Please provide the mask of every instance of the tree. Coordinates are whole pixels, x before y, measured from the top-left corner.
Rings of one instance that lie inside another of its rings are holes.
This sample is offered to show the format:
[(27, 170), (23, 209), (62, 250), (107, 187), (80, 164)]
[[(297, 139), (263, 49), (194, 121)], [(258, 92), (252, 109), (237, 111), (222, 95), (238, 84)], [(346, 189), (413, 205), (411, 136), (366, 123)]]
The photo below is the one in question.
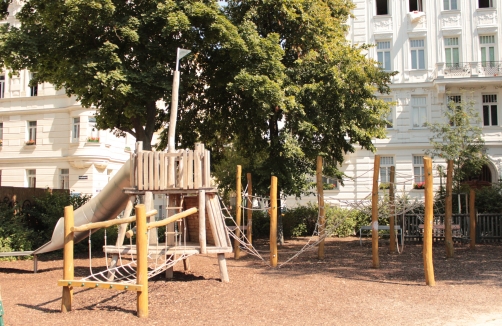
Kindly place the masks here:
[(482, 136), (481, 121), (478, 113), (472, 101), (453, 101), (454, 97), (448, 96), (449, 102), (443, 110), (444, 121), (433, 123), (426, 123), (432, 134), (430, 141), (432, 148), (424, 153), (433, 157), (438, 156), (446, 160), (452, 160), (454, 165), (453, 174), (453, 178), (454, 188), (459, 192), (462, 181), (467, 177), (477, 174), (488, 160), (484, 152), (484, 141)]
[(196, 139), (204, 142), (212, 151), (213, 162), (218, 162), (228, 151), (227, 144), (234, 143), (233, 149), (247, 159), (249, 169), (243, 166), (243, 171), (253, 172), (253, 189), (262, 194), (267, 192), (271, 175), (278, 176), (281, 193), (301, 195), (309, 185), (308, 176), (315, 172), (315, 160), (318, 154), (325, 157), (327, 175), (342, 176), (337, 168), (343, 161), (344, 153), (355, 151), (355, 145), (374, 151), (372, 138), (385, 136), (387, 104), (376, 98), (375, 93), (388, 93), (391, 74), (382, 71), (375, 62), (365, 56), (366, 46), (353, 46), (344, 38), (348, 28), (345, 24), (354, 6), (348, 1), (342, 0), (320, 1), (229, 1), (224, 12), (238, 29), (247, 49), (236, 56), (222, 50), (217, 60), (208, 60), (202, 69), (214, 71), (206, 80), (198, 79), (191, 85), (185, 85), (185, 95), (180, 103), (179, 142), (189, 147)]
[[(188, 81), (198, 78), (198, 74), (212, 73), (206, 70), (197, 70), (197, 57), (217, 57), (219, 51), (240, 51), (244, 45), (235, 28), (222, 13), (216, 1), (193, 1), (151, 0), (134, 1), (94, 0), (56, 1), (50, 0), (34, 0), (26, 2), (16, 17), (21, 23), (20, 27), (2, 25), (0, 32), (0, 63), (14, 70), (27, 69), (37, 73), (31, 83), (50, 82), (58, 88), (64, 88), (68, 95), (75, 95), (84, 107), (97, 109), (97, 126), (101, 129), (110, 129), (119, 136), (127, 132), (143, 143), (144, 149), (151, 149), (152, 136), (162, 125), (167, 116), (163, 107), (158, 107), (157, 102), (163, 100), (169, 103), (177, 47), (190, 48), (193, 53), (192, 60), (184, 60), (189, 75), (182, 77)], [(11, 0), (2, 1), (1, 12), (5, 16), (7, 7)]]

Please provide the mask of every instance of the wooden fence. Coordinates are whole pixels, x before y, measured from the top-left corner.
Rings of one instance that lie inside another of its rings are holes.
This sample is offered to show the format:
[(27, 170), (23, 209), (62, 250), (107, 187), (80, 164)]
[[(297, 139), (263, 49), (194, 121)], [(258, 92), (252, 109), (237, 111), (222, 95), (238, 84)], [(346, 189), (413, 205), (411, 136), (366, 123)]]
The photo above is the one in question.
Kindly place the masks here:
[(145, 191), (176, 189), (191, 189), (210, 188), (210, 152), (204, 148), (203, 144), (197, 143), (194, 150), (179, 150), (175, 153), (160, 152), (152, 151), (139, 151), (131, 154), (131, 186), (138, 190)]

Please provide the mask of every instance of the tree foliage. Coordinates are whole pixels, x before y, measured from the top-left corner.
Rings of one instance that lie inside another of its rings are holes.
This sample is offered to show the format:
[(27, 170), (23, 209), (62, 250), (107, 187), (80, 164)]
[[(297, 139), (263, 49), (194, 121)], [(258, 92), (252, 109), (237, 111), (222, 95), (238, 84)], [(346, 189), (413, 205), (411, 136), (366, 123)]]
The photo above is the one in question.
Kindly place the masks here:
[(387, 93), (391, 74), (382, 71), (375, 62), (365, 56), (366, 46), (354, 46), (345, 39), (347, 28), (346, 23), (353, 6), (350, 1), (228, 1), (225, 13), (237, 28), (247, 48), (236, 55), (229, 54), (208, 62), (203, 68), (214, 72), (207, 80), (198, 79), (193, 85), (187, 85), (185, 99), (180, 105), (180, 142), (189, 147), (196, 139), (202, 141), (213, 150), (214, 161), (218, 162), (229, 151), (225, 144), (234, 143), (232, 150), (248, 160), (242, 171), (253, 173), (253, 187), (257, 192), (266, 193), (272, 175), (278, 176), (281, 193), (300, 195), (309, 185), (308, 177), (315, 169), (315, 161), (317, 154), (325, 157), (327, 175), (340, 176), (337, 166), (342, 163), (344, 154), (355, 150), (356, 145), (374, 151), (372, 138), (384, 136), (388, 105), (375, 97), (376, 92)]
[(454, 166), (453, 177), (454, 187), (459, 191), (461, 182), (467, 177), (477, 174), (481, 170), (482, 166), (488, 162), (484, 149), (485, 142), (482, 136), (481, 121), (479, 115), (472, 101), (464, 101), (457, 103), (450, 101), (443, 110), (443, 120), (435, 123), (428, 123), (427, 125), (432, 134), (430, 141), (433, 149), (425, 151), (427, 155), (438, 156), (446, 160), (453, 160)]
[[(215, 1), (183, 1), (161, 0), (135, 1), (100, 0), (70, 1), (32, 0), (26, 2), (16, 17), (21, 23), (20, 27), (3, 25), (0, 34), (0, 61), (8, 67), (17, 70), (26, 68), (36, 73), (33, 83), (48, 82), (59, 88), (64, 88), (68, 95), (75, 95), (84, 107), (97, 108), (97, 123), (99, 129), (111, 129), (118, 135), (128, 132), (144, 143), (144, 148), (149, 149), (153, 134), (161, 127), (165, 119), (165, 110), (156, 103), (165, 99), (169, 102), (177, 47), (190, 48), (195, 56), (215, 57), (222, 48), (231, 51), (242, 47), (236, 28), (224, 17)], [(192, 75), (186, 76), (188, 81), (196, 78), (197, 69), (188, 69)], [(193, 60), (192, 64), (195, 68), (198, 64)]]

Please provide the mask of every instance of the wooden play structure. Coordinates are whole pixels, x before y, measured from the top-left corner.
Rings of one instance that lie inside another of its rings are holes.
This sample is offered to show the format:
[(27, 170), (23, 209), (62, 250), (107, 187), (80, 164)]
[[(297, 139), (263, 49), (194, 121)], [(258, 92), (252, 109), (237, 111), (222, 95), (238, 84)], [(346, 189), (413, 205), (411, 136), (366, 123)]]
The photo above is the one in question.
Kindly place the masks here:
[[(81, 287), (102, 288), (138, 291), (138, 317), (148, 316), (148, 284), (147, 257), (166, 257), (165, 277), (172, 277), (173, 264), (169, 264), (170, 257), (182, 257), (186, 269), (188, 269), (188, 256), (195, 254), (216, 254), (220, 270), (221, 279), (224, 283), (229, 281), (225, 257), (225, 253), (232, 253), (232, 248), (217, 194), (216, 188), (210, 186), (210, 154), (202, 144), (195, 144), (195, 150), (178, 150), (172, 153), (141, 150), (142, 143), (138, 142), (130, 160), (130, 186), (122, 190), (129, 195), (129, 201), (124, 211), (124, 218), (74, 227), (71, 220), (67, 229), (65, 212), (65, 274), (58, 284), (63, 287), (63, 296), (62, 311), (71, 311), (71, 289), (76, 286)], [(106, 245), (102, 248), (107, 255), (113, 255), (109, 270), (108, 279), (104, 281), (82, 281), (73, 279), (73, 254), (72, 246), (66, 247), (66, 241), (73, 241), (73, 233), (98, 228), (107, 227), (113, 225), (119, 225), (118, 239), (116, 245)], [(113, 271), (118, 264), (118, 257), (128, 255), (136, 258), (136, 284), (113, 282), (115, 275)], [(153, 208), (153, 195), (168, 195), (167, 218), (155, 222), (156, 212)], [(157, 237), (157, 227), (166, 226), (166, 243), (159, 244)], [(136, 216), (129, 217), (137, 195), (144, 196), (144, 204), (136, 205)], [(136, 245), (124, 244), (125, 236), (131, 236), (136, 230)], [(136, 222), (136, 228), (126, 231), (127, 223)]]

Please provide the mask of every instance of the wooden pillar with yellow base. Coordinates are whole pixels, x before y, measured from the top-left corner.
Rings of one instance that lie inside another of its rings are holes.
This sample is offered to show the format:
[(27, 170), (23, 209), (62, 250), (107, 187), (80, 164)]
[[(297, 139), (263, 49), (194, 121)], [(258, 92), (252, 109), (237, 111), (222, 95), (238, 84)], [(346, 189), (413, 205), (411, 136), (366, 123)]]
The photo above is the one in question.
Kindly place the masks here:
[[(63, 258), (63, 279), (68, 280), (73, 280), (74, 276), (74, 232), (71, 230), (74, 225), (74, 217), (73, 206), (69, 205), (64, 208), (64, 244), (63, 251), (64, 249)], [(67, 312), (71, 311), (72, 304), (73, 298), (73, 287), (70, 283), (62, 288), (62, 297), (61, 312)]]

